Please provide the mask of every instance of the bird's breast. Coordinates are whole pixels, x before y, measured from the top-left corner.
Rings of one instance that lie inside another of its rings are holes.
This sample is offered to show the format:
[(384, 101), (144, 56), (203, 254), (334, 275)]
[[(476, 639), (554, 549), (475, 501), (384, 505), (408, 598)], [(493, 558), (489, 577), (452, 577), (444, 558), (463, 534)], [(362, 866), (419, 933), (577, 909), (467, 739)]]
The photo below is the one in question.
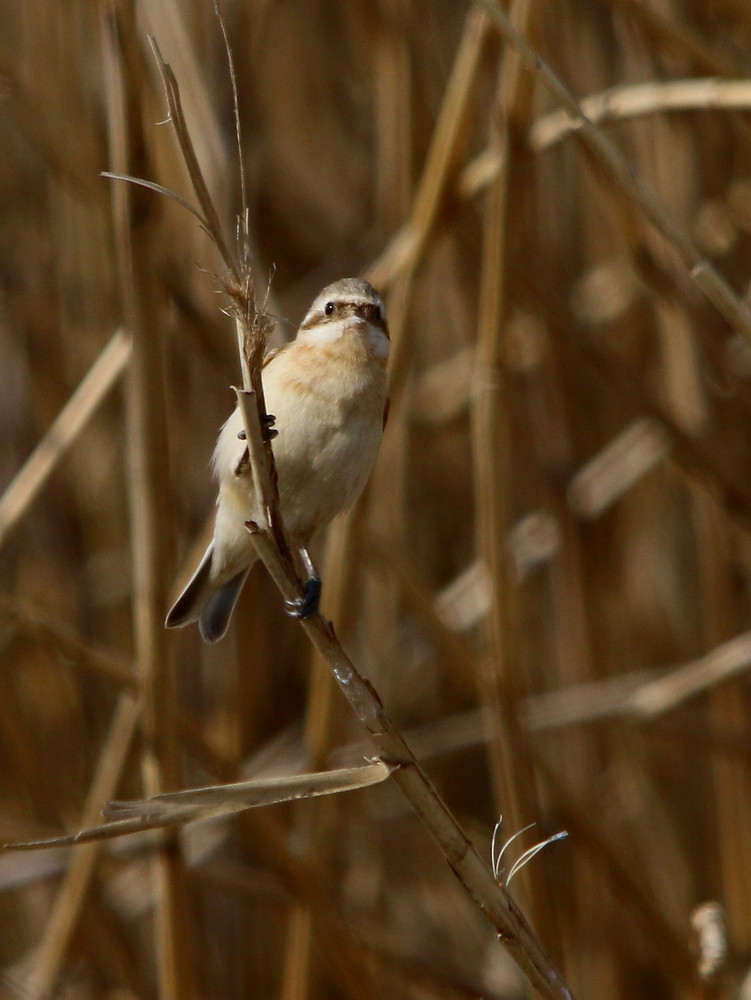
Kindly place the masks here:
[(319, 345), (314, 351), (289, 352), (298, 357), (278, 358), (288, 363), (269, 365), (264, 374), (264, 387), (268, 411), (276, 416), (277, 435), (273, 444), (277, 468), (282, 513), (290, 533), (304, 537), (351, 505), (360, 493), (374, 464), (382, 433), (382, 417), (386, 396), (385, 367), (371, 359), (348, 355), (340, 350), (327, 352)]
[[(281, 351), (262, 370), (267, 413), (274, 415), (276, 435), (273, 443), (282, 515), (290, 535), (303, 542), (317, 529), (354, 503), (365, 485), (374, 464), (382, 434), (387, 385), (384, 361), (359, 337), (350, 344), (345, 337), (330, 345), (306, 345), (296, 341)], [(234, 474), (245, 450), (245, 442), (237, 436), (242, 429), (241, 415), (237, 410), (223, 427), (213, 459), (220, 485), (217, 533), (228, 538), (227, 548), (247, 548), (249, 543), (244, 521), (258, 517), (254, 485), (248, 476), (238, 477)]]

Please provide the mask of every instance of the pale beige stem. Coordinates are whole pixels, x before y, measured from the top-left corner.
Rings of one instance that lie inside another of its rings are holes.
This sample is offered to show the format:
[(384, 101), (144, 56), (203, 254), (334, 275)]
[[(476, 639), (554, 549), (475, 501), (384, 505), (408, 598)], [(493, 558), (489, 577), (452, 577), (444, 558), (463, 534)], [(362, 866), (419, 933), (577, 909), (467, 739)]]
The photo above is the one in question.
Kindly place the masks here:
[(4, 544), (58, 465), (125, 370), (131, 355), (131, 339), (124, 329), (120, 329), (114, 335), (48, 430), (0, 498), (0, 547)]

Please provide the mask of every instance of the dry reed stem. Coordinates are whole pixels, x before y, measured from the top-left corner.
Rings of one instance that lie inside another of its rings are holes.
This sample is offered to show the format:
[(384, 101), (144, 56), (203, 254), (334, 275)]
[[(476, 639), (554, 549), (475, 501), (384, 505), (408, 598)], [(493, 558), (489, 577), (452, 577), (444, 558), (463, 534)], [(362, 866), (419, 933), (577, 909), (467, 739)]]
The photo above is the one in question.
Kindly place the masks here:
[[(718, 843), (716, 862), (722, 888), (722, 900), (732, 929), (734, 946), (744, 951), (751, 945), (751, 918), (747, 904), (751, 890), (751, 871), (747, 863), (751, 846), (751, 795), (749, 791), (747, 761), (742, 757), (721, 754), (711, 760), (711, 775), (718, 788), (715, 794)], [(744, 635), (726, 642), (734, 608), (735, 573), (732, 533), (727, 519), (722, 516), (712, 493), (697, 484), (693, 489), (694, 516), (697, 525), (696, 544), (702, 598), (700, 608), (703, 644), (713, 646), (723, 643), (707, 656), (707, 663), (719, 669), (743, 655)], [(746, 692), (738, 684), (712, 688), (709, 697), (709, 718), (720, 732), (738, 732), (747, 724), (748, 710)]]
[(666, 458), (669, 451), (668, 436), (662, 426), (651, 418), (640, 418), (630, 424), (612, 441), (574, 475), (567, 488), (567, 497), (575, 513), (588, 518), (598, 517), (647, 473)]
[[(751, 105), (751, 85), (746, 81), (727, 81), (719, 79), (698, 79), (694, 80), (660, 81), (616, 87), (582, 98), (579, 103), (583, 117), (596, 126), (633, 118), (675, 111), (748, 109)], [(550, 150), (582, 127), (581, 120), (572, 117), (568, 110), (559, 109), (535, 120), (530, 127), (528, 139), (532, 151), (540, 153)], [(501, 159), (498, 149), (493, 146), (478, 154), (462, 171), (457, 183), (457, 196), (462, 200), (474, 198), (491, 183), (500, 168)]]
[(50, 476), (96, 412), (127, 367), (132, 352), (129, 334), (121, 329), (116, 332), (48, 430), (0, 498), (0, 547), (4, 544), (47, 482)]
[(534, 731), (580, 725), (622, 715), (632, 694), (655, 679), (654, 671), (635, 671), (610, 678), (577, 684), (571, 683), (565, 687), (542, 694), (529, 696), (523, 704), (521, 714), (524, 726)]
[(305, 1000), (310, 995), (311, 981), (311, 962), (313, 951), (313, 928), (314, 912), (311, 904), (296, 902), (291, 907), (285, 934), (285, 947), (281, 980), (278, 996), (280, 1000)]
[(188, 30), (185, 7), (174, 0), (160, 0), (160, 3), (146, 3), (141, 7), (149, 38), (156, 55), (160, 74), (164, 84), (163, 59), (154, 46), (153, 39), (169, 39), (171, 61), (177, 68), (177, 75), (183, 82), (182, 88), (186, 96), (190, 117), (194, 120), (191, 132), (198, 144), (197, 159), (202, 165), (202, 173), (208, 180), (208, 188), (215, 192), (226, 190), (226, 160), (228, 152), (224, 132), (215, 110), (208, 96), (201, 56), (196, 50), (195, 39)]
[[(423, 257), (435, 224), (448, 183), (458, 170), (460, 154), (467, 138), (469, 103), (488, 31), (487, 17), (480, 10), (470, 10), (467, 15), (464, 33), (455, 58), (432, 136), (419, 183), (412, 202), (410, 218), (414, 241), (411, 256), (412, 268)], [(373, 274), (374, 281), (380, 277), (374, 269)]]
[(404, 12), (399, 3), (392, 0), (383, 0), (370, 15), (372, 19), (373, 38), (368, 40), (373, 52), (373, 71), (374, 87), (373, 112), (376, 152), (375, 177), (377, 186), (374, 195), (375, 213), (381, 233), (390, 233), (397, 228), (409, 210), (412, 193), (412, 152), (410, 137), (414, 125), (412, 111), (414, 97), (410, 69), (410, 55), (404, 31)]
[[(727, 110), (748, 110), (751, 106), (751, 84), (748, 80), (700, 79), (659, 81), (615, 87), (579, 100), (581, 115), (596, 126), (639, 116), (659, 114), (671, 111), (684, 111), (714, 109)], [(529, 138), (532, 149), (539, 152), (549, 149), (581, 127), (581, 120), (571, 117), (569, 110), (558, 110), (534, 121)]]
[[(448, 183), (453, 180), (466, 131), (468, 107), (488, 29), (487, 19), (479, 10), (469, 10), (463, 35), (455, 57), (422, 172), (412, 203), (410, 219), (387, 249), (367, 270), (366, 277), (380, 288), (388, 289), (397, 275), (412, 274), (423, 254), (436, 223)], [(397, 345), (404, 320), (403, 312), (395, 312), (390, 301), (390, 327)]]
[(391, 773), (389, 768), (380, 761), (359, 766), (314, 773), (284, 776), (188, 789), (159, 795), (143, 800), (110, 802), (105, 811), (106, 817), (116, 819), (140, 816), (169, 823), (193, 821), (200, 818), (228, 815), (235, 811), (282, 802), (330, 795), (371, 786), (387, 779)]
[[(528, 136), (529, 147), (536, 152), (544, 152), (583, 129), (583, 119), (596, 126), (615, 121), (673, 111), (686, 111), (707, 109), (742, 110), (751, 106), (751, 85), (743, 80), (698, 79), (694, 80), (664, 81), (618, 87), (582, 98), (579, 103), (580, 115), (573, 114), (571, 106), (545, 115), (531, 124)], [(370, 279), (386, 289), (404, 271), (410, 269), (417, 254), (421, 232), (413, 218), (402, 226), (369, 269)], [(474, 200), (493, 183), (501, 167), (501, 154), (495, 142), (466, 164), (456, 178), (453, 196), (458, 203)]]
[[(378, 262), (366, 271), (367, 276), (381, 287), (389, 287), (389, 324), (392, 341), (389, 365), (390, 409), (389, 422), (380, 453), (380, 464), (390, 470), (387, 487), (377, 493), (373, 519), (376, 530), (392, 535), (392, 544), (403, 544), (396, 529), (401, 522), (406, 503), (410, 475), (408, 413), (409, 402), (404, 387), (415, 345), (409, 318), (416, 277), (438, 226), (468, 138), (471, 115), (471, 98), (476, 88), (488, 31), (487, 19), (480, 11), (470, 9), (465, 17), (461, 39), (452, 60), (450, 73), (444, 89), (423, 167), (410, 208), (408, 253), (402, 258), (400, 269), (390, 282)], [(375, 598), (382, 605), (380, 630), (383, 635), (396, 636), (399, 611), (395, 593), (385, 590)], [(394, 657), (394, 651), (391, 647), (383, 654), (388, 662)]]
[[(575, 115), (570, 104), (564, 109), (550, 113), (534, 122), (529, 129), (528, 141), (531, 149), (538, 152), (549, 150), (564, 139), (578, 133), (586, 120), (594, 127), (608, 122), (669, 111), (687, 111), (707, 108), (742, 109), (751, 105), (751, 88), (746, 81), (724, 81), (713, 79), (660, 82), (619, 87), (581, 99), (579, 116)], [(368, 271), (371, 280), (382, 287), (388, 287), (403, 273), (413, 267), (420, 240), (420, 232), (412, 219), (399, 229)], [(490, 147), (475, 156), (461, 171), (456, 179), (453, 195), (457, 203), (472, 201), (486, 190), (494, 181), (501, 167), (501, 154), (494, 142)], [(729, 300), (736, 297), (728, 289), (716, 292), (732, 315), (740, 314), (743, 325), (743, 304), (733, 303)], [(682, 259), (692, 269), (700, 256), (693, 250)], [(718, 309), (725, 314), (722, 304), (716, 304)], [(608, 141), (603, 135), (602, 142), (607, 145)]]
[[(142, 780), (147, 796), (181, 785), (173, 671), (162, 621), (168, 591), (167, 572), (170, 560), (168, 520), (169, 496), (167, 477), (167, 419), (163, 389), (165, 382), (163, 344), (154, 334), (163, 321), (162, 299), (154, 282), (155, 234), (139, 228), (139, 254), (135, 254), (134, 222), (129, 185), (113, 185), (113, 212), (123, 314), (134, 342), (126, 402), (126, 431), (133, 570), (133, 618), (136, 671), (143, 681), (143, 735)], [(176, 832), (164, 832), (153, 856), (156, 952), (160, 995), (165, 1000), (185, 1000), (194, 994), (196, 980), (192, 958), (186, 876)], [(135, 23), (126, 11), (113, 11), (103, 33), (104, 48), (109, 57), (110, 139), (114, 172), (122, 174), (136, 173), (134, 151), (144, 147), (135, 110), (142, 73)]]
[(694, 661), (672, 671), (666, 676), (650, 681), (629, 694), (624, 709), (633, 712), (638, 719), (648, 721), (676, 708), (686, 700), (746, 672), (751, 664), (751, 633), (747, 632), (732, 639)]
[[(272, 327), (265, 308), (258, 305), (254, 280), (247, 261), (247, 243), (242, 246), (244, 264), (238, 265), (230, 258), (208, 190), (202, 177), (180, 106), (180, 94), (174, 75), (158, 56), (168, 98), (170, 117), (206, 222), (207, 231), (222, 255), (228, 273), (225, 289), (230, 301), (230, 311), (235, 318), (242, 375), (243, 390), (236, 390), (238, 406), (245, 415), (246, 428), (248, 424), (248, 407), (265, 416), (261, 370), (263, 357)], [(312, 910), (307, 905), (293, 908), (290, 926), (290, 941), (294, 944), (289, 950), (283, 978), (281, 996), (303, 996), (309, 981), (309, 963), (312, 926)], [(260, 529), (275, 538), (290, 571), (294, 573), (292, 557), (279, 511), (276, 489), (258, 494), (262, 497)], [(255, 483), (275, 483), (275, 471), (270, 443), (258, 440), (256, 448), (248, 447), (248, 466), (237, 474), (250, 475)], [(242, 239), (248, 240), (244, 215)]]
[[(5, 843), (2, 848), (8, 850), (35, 850), (96, 843), (126, 835), (184, 825), (201, 820), (222, 818), (257, 807), (337, 794), (371, 786), (387, 779), (392, 771), (388, 766), (378, 761), (355, 767), (186, 789), (135, 800), (111, 801), (141, 707), (124, 695), (117, 710), (111, 734), (105, 744), (99, 770), (89, 792), (82, 827), (74, 833), (58, 837)], [(126, 712), (125, 705), (137, 705), (133, 713)], [(82, 902), (82, 890), (76, 890), (75, 899)], [(94, 822), (102, 813), (109, 822)], [(70, 892), (62, 894), (71, 905)], [(77, 886), (82, 877), (78, 872)], [(103, 800), (108, 803), (102, 811)], [(68, 934), (72, 928), (66, 925)]]
[[(522, 174), (516, 137), (523, 132), (530, 111), (533, 92), (532, 78), (522, 72), (520, 60), (512, 50), (506, 50), (501, 64), (496, 97), (497, 115), (504, 123), (496, 134), (496, 122), (491, 123), (492, 140), (501, 148), (501, 167), (488, 193), (483, 220), (483, 238), (477, 328), (475, 390), (471, 403), (477, 556), (488, 570), (492, 607), (483, 622), (484, 646), (477, 680), (489, 735), (487, 749), (497, 814), (503, 815), (512, 830), (520, 829), (534, 813), (534, 779), (517, 720), (519, 696), (519, 625), (518, 595), (506, 544), (511, 518), (510, 410), (505, 373), (506, 333), (514, 282), (509, 235), (513, 233), (529, 186)], [(536, 8), (533, 0), (514, 0), (509, 16), (522, 32), (530, 29)], [(533, 908), (542, 902), (536, 894), (527, 894), (528, 902)], [(529, 868), (523, 875), (523, 886), (529, 887)]]
[[(501, 941), (530, 982), (543, 997), (573, 997), (553, 967), (507, 892), (496, 882), (438, 795), (432, 784), (391, 724), (371, 685), (362, 678), (339, 644), (331, 625), (317, 614), (302, 622), (302, 626), (319, 652), (326, 660), (341, 690), (362, 723), (373, 738), (380, 759), (394, 767), (393, 778), (432, 837), (459, 879), (496, 929)], [(299, 583), (289, 572), (265, 534), (254, 535), (259, 553), (286, 600), (294, 600), (301, 594)], [(253, 431), (248, 436), (252, 447)], [(257, 436), (260, 442), (260, 423)]]
[(575, 135), (582, 141), (607, 173), (613, 183), (638, 209), (662, 237), (687, 269), (689, 276), (733, 328), (751, 345), (751, 312), (713, 265), (701, 255), (682, 229), (665, 210), (662, 204), (639, 178), (610, 140), (585, 115), (578, 101), (543, 59), (515, 28), (505, 13), (491, 0), (476, 0), (498, 27), (503, 36), (519, 55), (529, 71), (537, 77), (542, 85), (567, 112), (578, 125)]
[[(309, 669), (310, 680), (303, 726), (303, 740), (308, 755), (315, 766), (321, 766), (334, 746), (337, 735), (335, 689), (333, 678), (316, 651), (312, 648)], [(314, 983), (315, 942), (317, 914), (313, 905), (308, 901), (295, 905), (289, 915), (282, 981), (279, 993), (280, 1000), (303, 1000), (309, 995)], [(357, 590), (352, 561), (352, 512), (348, 512), (328, 535), (322, 576), (326, 581), (326, 605), (330, 614), (346, 628), (345, 621), (357, 612), (349, 596)], [(308, 864), (316, 864), (321, 878), (325, 879), (329, 876), (332, 835), (340, 810), (339, 800), (332, 798), (322, 802), (313, 822), (308, 803), (299, 803), (293, 827), (309, 831), (300, 850)], [(371, 986), (365, 968), (361, 973), (361, 995), (366, 998)]]
[(178, 143), (181, 156), (199, 205), (202, 219), (227, 271), (230, 280), (233, 285), (240, 285), (241, 277), (234, 256), (223, 236), (223, 231), (215, 205), (202, 172), (185, 119), (178, 84), (172, 69), (163, 59), (155, 39), (150, 39), (152, 50), (158, 66), (168, 105), (168, 116), (166, 120), (171, 126)]
[[(58, 891), (39, 946), (34, 951), (31, 970), (23, 985), (32, 997), (47, 997), (57, 981), (74, 933), (80, 921), (99, 852), (99, 845), (93, 842), (70, 856), (69, 865)], [(130, 696), (124, 695), (119, 698), (82, 813), (81, 822), (84, 827), (95, 823), (100, 814), (101, 805), (115, 794), (130, 750), (140, 715), (140, 704)]]
[[(328, 877), (319, 875), (317, 869), (307, 858), (301, 859), (286, 846), (288, 842), (288, 829), (281, 827), (271, 812), (259, 811), (251, 817), (242, 817), (252, 843), (260, 845), (264, 856), (274, 871), (278, 872), (294, 893), (294, 899), (300, 901), (300, 905), (316, 914), (316, 929), (321, 941), (336, 941), (336, 946), (327, 953), (327, 972), (337, 988), (345, 991), (345, 995), (357, 998), (367, 996), (370, 980), (362, 946), (352, 938), (351, 930), (336, 907), (328, 906), (331, 896), (331, 884)], [(286, 955), (283, 959), (284, 978), (279, 986), (279, 995), (283, 997), (285, 989), (303, 992), (308, 986), (294, 978), (307, 968), (307, 963)], [(286, 951), (300, 944), (302, 959), (310, 925), (303, 921), (297, 924), (301, 937), (296, 941), (293, 933), (286, 936)], [(291, 915), (288, 927), (294, 928), (295, 923)]]

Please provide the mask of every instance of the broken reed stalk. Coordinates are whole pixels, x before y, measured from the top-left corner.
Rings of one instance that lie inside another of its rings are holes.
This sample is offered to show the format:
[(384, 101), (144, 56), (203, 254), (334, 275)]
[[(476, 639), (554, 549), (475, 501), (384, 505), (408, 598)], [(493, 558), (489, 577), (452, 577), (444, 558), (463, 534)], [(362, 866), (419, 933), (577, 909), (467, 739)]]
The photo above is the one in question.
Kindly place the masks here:
[[(465, 888), (482, 909), (521, 971), (544, 998), (570, 1000), (573, 996), (505, 888), (498, 884), (391, 722), (373, 686), (362, 677), (341, 646), (330, 623), (317, 613), (301, 623), (309, 638), (330, 669), (337, 684), (375, 744), (379, 758), (394, 769), (393, 778)], [(248, 462), (238, 473), (251, 476), (259, 500), (260, 522), (247, 524), (261, 559), (284, 597), (292, 602), (303, 594), (280, 515), (273, 454), (269, 436), (261, 431), (266, 416), (262, 393), (261, 366), (271, 322), (264, 309), (259, 309), (247, 253), (243, 246), (243, 263), (238, 266), (230, 254), (219, 227), (218, 218), (196, 160), (180, 106), (179, 89), (174, 75), (152, 43), (165, 86), (170, 118), (197, 197), (208, 235), (212, 238), (226, 266), (225, 290), (230, 300), (229, 311), (236, 321), (244, 388), (235, 390), (246, 434)]]

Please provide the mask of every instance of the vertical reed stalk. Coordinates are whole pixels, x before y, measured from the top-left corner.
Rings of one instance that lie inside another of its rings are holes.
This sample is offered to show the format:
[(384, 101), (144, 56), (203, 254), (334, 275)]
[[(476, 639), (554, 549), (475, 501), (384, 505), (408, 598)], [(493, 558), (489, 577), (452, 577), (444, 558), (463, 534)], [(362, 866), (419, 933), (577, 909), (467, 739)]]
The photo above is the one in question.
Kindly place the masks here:
[[(143, 683), (143, 735), (142, 780), (147, 795), (181, 787), (173, 664), (162, 620), (171, 582), (169, 570), (172, 563), (169, 511), (166, 386), (163, 338), (157, 334), (164, 322), (164, 300), (155, 278), (159, 256), (157, 235), (149, 214), (139, 220), (134, 211), (134, 202), (143, 196), (128, 185), (115, 184), (111, 193), (123, 316), (134, 345), (127, 386), (125, 432), (127, 452), (132, 558), (133, 623), (136, 669)], [(160, 996), (166, 1000), (186, 1000), (195, 994), (197, 983), (192, 958), (187, 878), (177, 831), (164, 832), (154, 850), (154, 925)], [(111, 8), (103, 21), (104, 49), (108, 57), (109, 129), (113, 172), (139, 176), (148, 172), (138, 153), (143, 147), (137, 96), (143, 81), (133, 8)]]

